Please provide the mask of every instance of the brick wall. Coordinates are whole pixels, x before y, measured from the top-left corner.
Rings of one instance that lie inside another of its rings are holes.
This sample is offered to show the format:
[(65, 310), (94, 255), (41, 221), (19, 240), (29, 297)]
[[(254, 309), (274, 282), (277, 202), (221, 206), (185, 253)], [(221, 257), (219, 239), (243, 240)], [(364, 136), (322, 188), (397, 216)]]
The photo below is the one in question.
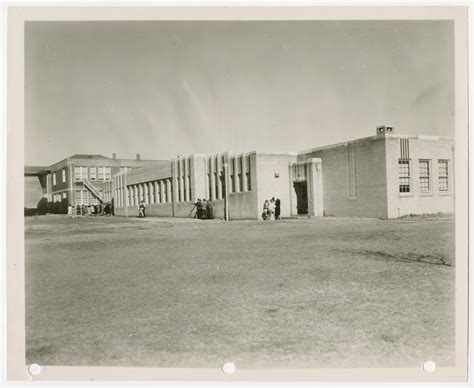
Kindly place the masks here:
[[(394, 218), (411, 214), (450, 213), (454, 211), (454, 191), (453, 149), (452, 151), (453, 140), (444, 138), (416, 136), (408, 136), (411, 179), (410, 193), (399, 193), (399, 172), (398, 161), (400, 157), (400, 139), (395, 136), (388, 136), (386, 140), (387, 158), (387, 173), (388, 218)], [(431, 184), (431, 193), (422, 193), (420, 189), (420, 181), (419, 177), (420, 173), (419, 164), (419, 159), (430, 160), (431, 172), (430, 176)], [(448, 175), (449, 189), (447, 193), (439, 193), (438, 168), (438, 159), (448, 160), (449, 171)]]
[[(303, 161), (309, 158), (321, 158), (323, 175), (324, 216), (368, 217), (387, 218), (387, 201), (385, 159), (385, 143), (383, 137), (371, 137), (337, 145), (323, 148), (299, 154), (298, 160)], [(351, 156), (354, 164), (351, 172), (349, 160)], [(353, 186), (351, 190), (351, 178)], [(351, 177), (350, 173), (356, 175)]]

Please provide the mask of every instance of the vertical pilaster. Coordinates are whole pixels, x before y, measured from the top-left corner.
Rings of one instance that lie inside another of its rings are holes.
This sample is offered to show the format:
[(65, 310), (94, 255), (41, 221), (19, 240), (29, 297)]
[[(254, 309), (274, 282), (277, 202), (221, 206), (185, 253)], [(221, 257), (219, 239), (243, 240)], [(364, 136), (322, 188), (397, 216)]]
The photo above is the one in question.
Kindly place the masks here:
[(188, 201), (189, 201), (188, 197), (188, 193), (189, 183), (187, 178), (189, 173), (188, 168), (188, 164), (187, 162), (188, 158), (186, 155), (183, 159), (182, 163), (183, 169), (182, 167), (183, 186), (184, 195), (182, 197), (183, 201), (187, 202)]
[(214, 200), (216, 200), (216, 169), (215, 156), (211, 154), (209, 164), (210, 162), (210, 169), (211, 189), (211, 198)]
[[(209, 159), (206, 157), (204, 161), (204, 166), (205, 178), (204, 176), (205, 184), (205, 188), (204, 190), (206, 199), (209, 199), (211, 194), (209, 189), (210, 183), (210, 172)], [(197, 195), (195, 195), (195, 198), (197, 198)]]
[(308, 215), (311, 217), (322, 217), (324, 214), (323, 200), (322, 179), (322, 162), (320, 158), (312, 158), (307, 162), (306, 167), (306, 173), (308, 196)]
[(242, 191), (247, 193), (248, 189), (246, 174), (248, 171), (247, 160), (247, 156), (246, 154), (242, 154), (241, 158), (241, 162), (242, 180)]
[(160, 189), (159, 181), (155, 181), (150, 184), (153, 185), (153, 203), (157, 204), (161, 202)]
[(218, 153), (217, 156), (216, 170), (217, 174), (217, 197), (218, 199), (222, 199), (223, 198), (222, 187), (221, 178), (221, 174), (223, 170), (222, 161), (222, 154)]
[(171, 202), (172, 200), (172, 192), (171, 179), (167, 179), (166, 182), (166, 202)]

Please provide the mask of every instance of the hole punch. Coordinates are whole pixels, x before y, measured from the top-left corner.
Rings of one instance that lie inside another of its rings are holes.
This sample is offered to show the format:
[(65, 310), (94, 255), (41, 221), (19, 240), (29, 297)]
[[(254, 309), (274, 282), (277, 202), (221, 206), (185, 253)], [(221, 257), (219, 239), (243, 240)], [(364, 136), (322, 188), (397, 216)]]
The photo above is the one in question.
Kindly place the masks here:
[(224, 364), (222, 369), (225, 374), (232, 374), (234, 373), (236, 368), (234, 364), (232, 362), (228, 362)]
[(428, 373), (432, 373), (434, 372), (436, 368), (436, 364), (433, 361), (429, 360), (424, 362), (423, 367), (424, 372)]
[(41, 368), (39, 364), (34, 363), (30, 365), (29, 364), (28, 371), (31, 376), (38, 376), (41, 372)]

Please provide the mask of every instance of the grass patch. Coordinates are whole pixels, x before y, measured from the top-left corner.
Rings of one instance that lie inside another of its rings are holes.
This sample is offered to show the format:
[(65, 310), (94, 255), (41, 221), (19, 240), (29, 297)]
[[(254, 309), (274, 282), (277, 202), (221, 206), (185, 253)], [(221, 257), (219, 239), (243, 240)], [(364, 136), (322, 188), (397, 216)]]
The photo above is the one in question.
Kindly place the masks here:
[(454, 366), (454, 222), (450, 219), (399, 222), (355, 219), (287, 220), (276, 222), (239, 221), (233, 222), (157, 219), (91, 218), (70, 219), (63, 216), (45, 216), (38, 219), (26, 218), (26, 363), (36, 362), (42, 365), (80, 365), (182, 367), (221, 367), (225, 361), (232, 360), (241, 367), (418, 367), (427, 359), (434, 359), (438, 366)]

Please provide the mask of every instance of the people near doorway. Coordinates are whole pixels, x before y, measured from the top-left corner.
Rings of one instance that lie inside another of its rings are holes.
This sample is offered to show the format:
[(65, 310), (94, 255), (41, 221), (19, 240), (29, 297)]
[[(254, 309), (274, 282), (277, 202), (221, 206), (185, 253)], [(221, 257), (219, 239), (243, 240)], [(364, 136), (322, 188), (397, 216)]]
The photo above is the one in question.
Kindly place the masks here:
[(97, 216), (99, 211), (98, 205), (96, 203), (94, 206), (93, 204), (94, 212), (94, 216)]
[(86, 214), (86, 210), (85, 205), (82, 205), (81, 208), (81, 212), (82, 216), (85, 216)]
[(279, 198), (278, 197), (275, 201), (275, 219), (278, 220), (280, 219), (281, 209), (281, 202)]
[(138, 211), (139, 209), (138, 216), (140, 218), (145, 218), (145, 203), (143, 199), (142, 199), (139, 205)]
[(212, 200), (210, 199), (209, 199), (206, 204), (206, 207), (207, 219), (213, 219), (215, 218), (214, 211), (214, 204)]
[(269, 219), (269, 208), (270, 204), (268, 200), (265, 200), (263, 207), (262, 217), (264, 221)]
[(81, 207), (78, 203), (76, 206), (76, 215), (79, 215), (77, 216), (81, 215)]
[(275, 199), (273, 196), (269, 202), (269, 218), (270, 220), (274, 220), (275, 218)]

